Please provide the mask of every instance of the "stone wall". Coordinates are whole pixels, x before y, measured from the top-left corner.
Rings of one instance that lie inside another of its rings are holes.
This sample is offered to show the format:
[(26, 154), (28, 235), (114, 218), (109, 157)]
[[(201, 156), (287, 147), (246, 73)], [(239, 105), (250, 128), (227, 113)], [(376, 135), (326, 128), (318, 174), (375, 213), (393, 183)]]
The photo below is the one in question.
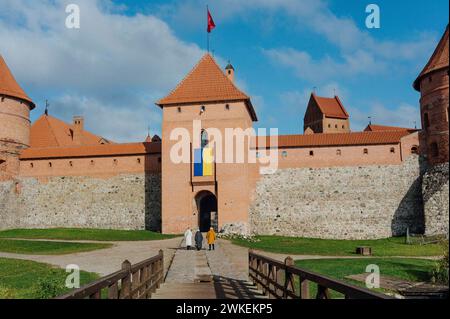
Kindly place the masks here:
[(159, 231), (161, 226), (161, 174), (131, 174), (129, 175), (120, 175), (108, 178), (78, 177), (52, 177), (43, 179), (29, 178), (22, 178), (7, 182), (0, 182), (0, 229), (15, 228), (83, 227), (88, 228), (127, 229), (147, 229)]
[(329, 168), (280, 169), (276, 174), (261, 176), (256, 188), (255, 199), (250, 210), (250, 216), (253, 234), (257, 234), (344, 239), (368, 239), (388, 237), (405, 234), (407, 226), (411, 233), (422, 233), (424, 220), (421, 190), (421, 159), (413, 154), (401, 165)]
[(434, 235), (449, 234), (449, 164), (445, 163), (436, 166), (432, 166), (424, 175), (422, 188), (424, 205), (425, 223), (425, 235)]

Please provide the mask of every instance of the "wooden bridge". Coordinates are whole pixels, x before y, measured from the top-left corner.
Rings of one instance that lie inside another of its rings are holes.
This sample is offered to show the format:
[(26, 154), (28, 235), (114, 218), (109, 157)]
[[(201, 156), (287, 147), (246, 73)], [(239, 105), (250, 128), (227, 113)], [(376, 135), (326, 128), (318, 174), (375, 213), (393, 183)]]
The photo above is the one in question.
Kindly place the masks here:
[[(178, 281), (170, 280), (171, 269), (164, 275), (164, 256), (162, 251), (158, 255), (131, 266), (129, 261), (124, 261), (120, 270), (57, 298), (58, 299), (197, 299), (262, 299), (266, 298), (287, 299), (329, 299), (333, 297), (349, 299), (391, 299), (391, 297), (370, 290), (345, 283), (295, 266), (292, 258), (288, 257), (284, 263), (255, 253), (251, 251), (248, 254), (248, 280), (213, 275), (205, 265), (205, 251), (195, 252), (190, 251), (188, 256), (193, 256), (192, 267), (184, 268), (189, 270), (193, 269), (195, 275), (194, 280), (187, 276), (184, 280)], [(178, 261), (176, 254), (170, 268), (177, 268), (177, 262), (186, 263), (183, 254)]]

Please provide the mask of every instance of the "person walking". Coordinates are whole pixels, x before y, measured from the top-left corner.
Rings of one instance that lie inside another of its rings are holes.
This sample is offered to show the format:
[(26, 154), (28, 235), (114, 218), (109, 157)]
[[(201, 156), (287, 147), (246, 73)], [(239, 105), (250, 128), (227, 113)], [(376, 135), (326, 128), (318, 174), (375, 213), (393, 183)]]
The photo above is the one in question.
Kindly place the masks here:
[(191, 249), (192, 245), (192, 237), (193, 235), (191, 229), (187, 229), (184, 235), (185, 239), (186, 249), (189, 250)]
[(200, 230), (201, 229), (198, 229), (195, 235), (195, 242), (197, 250), (200, 251), (202, 249), (203, 243), (203, 236)]
[(216, 233), (215, 232), (213, 228), (214, 227), (211, 227), (206, 236), (207, 242), (208, 240), (209, 247), (209, 251), (214, 250), (215, 250)]

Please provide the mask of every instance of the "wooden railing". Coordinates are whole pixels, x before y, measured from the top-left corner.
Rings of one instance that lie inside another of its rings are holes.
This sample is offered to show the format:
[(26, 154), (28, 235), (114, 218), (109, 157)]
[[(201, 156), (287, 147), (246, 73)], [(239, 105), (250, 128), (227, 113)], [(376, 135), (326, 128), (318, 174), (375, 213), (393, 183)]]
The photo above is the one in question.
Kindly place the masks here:
[(282, 299), (310, 299), (310, 284), (317, 285), (317, 294), (312, 298), (319, 299), (331, 299), (331, 290), (341, 293), (347, 299), (391, 299), (392, 297), (363, 288), (355, 286), (303, 269), (294, 266), (294, 260), (290, 257), (286, 258), (284, 263), (261, 255), (256, 254), (251, 251), (249, 253), (249, 274), (251, 279), (263, 293), (271, 298)]
[(99, 299), (103, 298), (108, 299), (149, 299), (164, 280), (164, 261), (163, 252), (161, 249), (158, 255), (133, 265), (126, 259), (122, 264), (122, 269), (109, 275), (99, 279), (91, 283), (56, 298), (57, 299)]

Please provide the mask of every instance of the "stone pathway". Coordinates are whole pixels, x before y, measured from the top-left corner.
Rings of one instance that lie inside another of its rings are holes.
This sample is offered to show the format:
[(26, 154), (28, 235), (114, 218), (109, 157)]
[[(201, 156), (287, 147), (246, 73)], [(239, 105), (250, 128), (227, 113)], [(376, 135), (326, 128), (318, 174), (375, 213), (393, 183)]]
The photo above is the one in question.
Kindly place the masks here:
[(204, 250), (198, 251), (186, 250), (183, 242), (175, 254), (164, 283), (151, 298), (154, 299), (254, 299), (265, 298), (248, 280), (248, 249), (232, 245), (229, 241), (219, 240), (216, 245), (216, 250), (212, 251)]
[[(181, 238), (176, 238), (172, 239), (150, 241), (114, 242), (107, 242), (113, 244), (113, 247), (94, 251), (63, 255), (29, 255), (9, 253), (4, 253), (0, 252), (0, 257), (29, 260), (48, 264), (63, 268), (70, 264), (75, 264), (79, 266), (81, 270), (97, 273), (102, 276), (110, 274), (120, 269), (123, 261), (128, 260), (133, 264), (154, 256), (158, 254), (161, 248), (164, 252), (165, 270), (167, 271), (174, 254), (181, 242)], [(91, 241), (70, 241), (73, 242), (93, 242)]]

